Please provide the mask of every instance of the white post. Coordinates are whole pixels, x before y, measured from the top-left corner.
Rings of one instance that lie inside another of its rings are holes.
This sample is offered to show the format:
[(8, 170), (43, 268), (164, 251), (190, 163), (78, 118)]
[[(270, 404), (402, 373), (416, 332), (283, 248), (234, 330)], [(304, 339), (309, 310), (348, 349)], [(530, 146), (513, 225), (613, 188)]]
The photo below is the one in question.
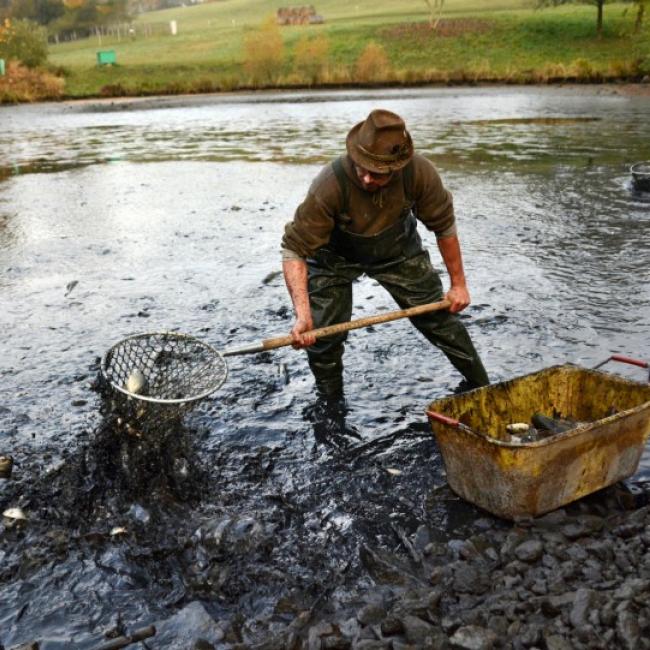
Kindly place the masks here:
[(175, 20), (171, 20), (170, 23), (170, 29), (171, 35), (177, 35), (177, 21)]

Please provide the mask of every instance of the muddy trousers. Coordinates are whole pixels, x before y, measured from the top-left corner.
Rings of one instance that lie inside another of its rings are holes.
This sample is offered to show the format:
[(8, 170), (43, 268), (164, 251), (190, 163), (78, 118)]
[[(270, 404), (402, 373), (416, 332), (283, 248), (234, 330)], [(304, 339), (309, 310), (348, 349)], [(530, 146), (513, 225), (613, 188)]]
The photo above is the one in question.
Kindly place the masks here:
[[(354, 263), (328, 250), (320, 250), (315, 259), (308, 259), (309, 281), (309, 296), (315, 328), (350, 320), (352, 311), (352, 283), (364, 273), (375, 280), (388, 291), (402, 309), (441, 300), (443, 296), (442, 284), (439, 276), (432, 267), (428, 253), (424, 251), (413, 257), (401, 258), (386, 263), (367, 265)], [(472, 387), (482, 386), (490, 383), (486, 371), (474, 347), (467, 331), (457, 316), (444, 310), (418, 316), (411, 319), (412, 324), (433, 344), (441, 350)], [(309, 364), (316, 381), (317, 390), (320, 395), (333, 396), (343, 394), (342, 359), (347, 333), (322, 339), (307, 349)]]

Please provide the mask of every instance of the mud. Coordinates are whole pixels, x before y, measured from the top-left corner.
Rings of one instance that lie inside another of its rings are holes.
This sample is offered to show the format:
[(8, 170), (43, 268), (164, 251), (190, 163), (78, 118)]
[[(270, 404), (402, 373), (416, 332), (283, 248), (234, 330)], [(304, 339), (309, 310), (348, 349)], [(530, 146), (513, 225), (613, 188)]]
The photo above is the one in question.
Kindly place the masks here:
[[(196, 335), (223, 350), (289, 331), (292, 311), (279, 272), (279, 234), (321, 163), (339, 150), (348, 128), (378, 104), (378, 96), (359, 92), (188, 98), (121, 105), (102, 102), (1, 108), (0, 166), (8, 172), (0, 187), (0, 324), (3, 340), (0, 454), (14, 458), (11, 480), (0, 479), (0, 507), (22, 507), (28, 522), (0, 528), (0, 642), (7, 648), (38, 639), (41, 649), (91, 648), (154, 623), (158, 633), (146, 642), (150, 648), (334, 647), (644, 647), (647, 635), (648, 523), (646, 482), (650, 477), (647, 451), (634, 479), (535, 522), (502, 523), (455, 497), (446, 486), (444, 467), (423, 412), (430, 401), (450, 393), (461, 378), (404, 321), (352, 333), (345, 356), (347, 403), (324, 418), (314, 418), (312, 383), (303, 355), (290, 349), (228, 360), (229, 380), (200, 409), (155, 437), (126, 436), (96, 390), (99, 359), (112, 344), (131, 333), (174, 329)], [(454, 89), (387, 93), (381, 104), (405, 115), (420, 150), (435, 160), (455, 200), (473, 303), (463, 317), (495, 382), (568, 360), (591, 367), (614, 352), (647, 358), (650, 312), (647, 275), (650, 198), (632, 189), (628, 165), (650, 158), (647, 101), (631, 97), (565, 89)], [(355, 285), (355, 317), (394, 308), (381, 288), (365, 279)], [(608, 369), (642, 381), (648, 373), (621, 365)], [(435, 239), (422, 233), (435, 259)]]

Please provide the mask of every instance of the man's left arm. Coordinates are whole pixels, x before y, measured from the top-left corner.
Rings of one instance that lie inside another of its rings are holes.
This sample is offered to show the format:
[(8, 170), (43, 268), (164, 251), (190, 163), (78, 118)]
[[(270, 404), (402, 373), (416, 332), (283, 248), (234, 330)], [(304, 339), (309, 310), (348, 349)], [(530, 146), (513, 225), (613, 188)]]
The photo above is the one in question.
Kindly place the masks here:
[(437, 240), (438, 247), (450, 278), (450, 287), (445, 296), (451, 303), (449, 311), (453, 313), (459, 312), (466, 308), (470, 303), (470, 298), (466, 283), (464, 272), (461, 249), (457, 234), (452, 236), (440, 237)]

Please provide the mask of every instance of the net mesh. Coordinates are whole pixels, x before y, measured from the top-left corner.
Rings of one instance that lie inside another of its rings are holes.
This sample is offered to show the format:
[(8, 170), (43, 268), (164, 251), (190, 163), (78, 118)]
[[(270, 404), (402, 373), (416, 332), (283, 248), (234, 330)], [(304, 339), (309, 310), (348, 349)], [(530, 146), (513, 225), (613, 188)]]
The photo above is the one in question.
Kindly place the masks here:
[(177, 419), (222, 385), (227, 376), (227, 367), (220, 353), (209, 345), (193, 337), (176, 333), (146, 333), (127, 338), (117, 343), (106, 353), (102, 365), (102, 373), (110, 386), (114, 410), (128, 426), (141, 429), (159, 426), (171, 419)]

